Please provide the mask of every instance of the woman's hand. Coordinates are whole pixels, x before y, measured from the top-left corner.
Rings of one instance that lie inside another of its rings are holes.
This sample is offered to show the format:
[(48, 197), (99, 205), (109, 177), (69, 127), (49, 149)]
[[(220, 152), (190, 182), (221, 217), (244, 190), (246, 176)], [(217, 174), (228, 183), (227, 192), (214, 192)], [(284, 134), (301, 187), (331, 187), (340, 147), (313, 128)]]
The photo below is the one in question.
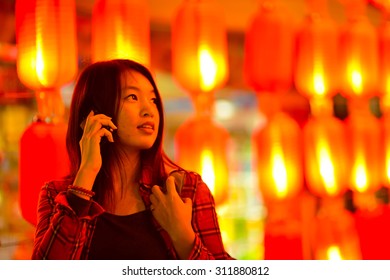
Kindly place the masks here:
[(112, 131), (117, 128), (111, 120), (111, 118), (103, 114), (94, 115), (92, 110), (87, 117), (85, 123), (82, 124), (83, 134), (79, 143), (81, 151), (81, 161), (80, 168), (73, 184), (88, 189), (92, 189), (94, 181), (101, 167), (102, 163), (100, 148), (100, 142), (102, 141), (102, 137), (107, 137), (108, 141), (114, 142)]
[(174, 176), (169, 176), (166, 182), (167, 191), (166, 195), (162, 192), (159, 186), (153, 185), (151, 197), (150, 195), (152, 214), (159, 223), (169, 234), (174, 244), (176, 250), (181, 258), (187, 258), (191, 251), (194, 242), (195, 236), (191, 223), (192, 217), (192, 203), (191, 199), (187, 198), (182, 199), (178, 194), (176, 190)]

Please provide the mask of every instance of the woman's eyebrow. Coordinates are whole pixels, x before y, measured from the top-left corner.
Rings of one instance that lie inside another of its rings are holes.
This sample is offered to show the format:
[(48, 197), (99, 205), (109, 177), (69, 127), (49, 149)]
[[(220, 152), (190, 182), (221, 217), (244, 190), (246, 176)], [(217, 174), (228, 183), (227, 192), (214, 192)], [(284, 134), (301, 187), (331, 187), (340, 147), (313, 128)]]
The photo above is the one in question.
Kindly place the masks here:
[[(127, 86), (123, 88), (122, 87), (122, 91), (127, 90), (132, 90), (141, 91), (141, 89), (139, 87), (135, 86)], [(150, 93), (155, 93), (154, 89), (152, 88), (150, 91)]]

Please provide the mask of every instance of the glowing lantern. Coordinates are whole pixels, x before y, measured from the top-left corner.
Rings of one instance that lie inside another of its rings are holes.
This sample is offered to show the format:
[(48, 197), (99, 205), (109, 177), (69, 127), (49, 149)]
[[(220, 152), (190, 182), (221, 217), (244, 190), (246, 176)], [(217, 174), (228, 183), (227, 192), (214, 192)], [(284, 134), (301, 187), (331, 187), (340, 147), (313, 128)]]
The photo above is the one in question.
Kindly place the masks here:
[(218, 205), (227, 198), (228, 190), (228, 171), (226, 154), (229, 136), (227, 131), (212, 121), (213, 91), (223, 86), (228, 78), (227, 51), (227, 41), (224, 20), (219, 8), (214, 1), (196, 0), (184, 0), (179, 8), (172, 23), (172, 69), (173, 75), (177, 82), (189, 92), (195, 105), (195, 116), (183, 124), (178, 130), (175, 136), (176, 152), (176, 158), (179, 164), (188, 169), (193, 170), (201, 174), (203, 179), (211, 190)]
[(37, 120), (30, 125), (22, 135), (20, 145), (20, 203), (22, 215), (27, 221), (35, 225), (38, 195), (39, 191), (45, 182), (52, 179), (57, 179), (68, 172), (68, 159), (66, 154), (65, 139), (67, 127), (63, 122), (64, 108), (59, 88), (66, 83), (72, 80), (77, 71), (76, 27), (75, 29), (76, 13), (74, 0), (51, 1), (47, 0), (32, 0), (30, 1), (16, 1), (16, 37), (18, 50), (17, 59), (17, 73), (23, 83), (35, 91), (38, 110)]
[(92, 15), (92, 30), (91, 35), (92, 55), (92, 61), (97, 61), (118, 58), (126, 58), (135, 60), (146, 65), (150, 65), (150, 19), (147, 1), (139, 0), (97, 0), (94, 5)]
[(210, 92), (221, 87), (226, 83), (229, 73), (227, 61), (227, 41), (226, 32), (223, 15), (218, 7), (213, 0), (184, 0), (179, 8), (173, 21), (171, 30), (172, 42), (172, 73), (178, 83), (193, 95), (196, 95), (200, 92)]
[(338, 44), (339, 37), (338, 28), (328, 15), (326, 4), (326, 0), (308, 0), (310, 13), (303, 23), (297, 38), (297, 59), (294, 77), (296, 87), (299, 92), (309, 98), (330, 97), (337, 93), (339, 86), (339, 77), (338, 73), (339, 65), (338, 53), (339, 49)]
[(280, 112), (275, 114), (269, 121), (263, 129), (254, 132), (253, 138), (256, 149), (256, 157), (260, 188), (263, 195), (266, 200), (281, 200), (291, 198), (297, 195), (302, 189), (303, 185), (302, 154), (302, 146), (300, 134), (300, 129), (296, 122), (284, 113)]
[(367, 18), (364, 14), (365, 12), (366, 0), (346, 0), (348, 22), (341, 33), (341, 48), (342, 76), (341, 84), (342, 92), (345, 97), (371, 97), (378, 94), (379, 61), (378, 52), (378, 39), (377, 32), (374, 26), (370, 24)]
[(383, 21), (379, 29), (380, 55), (380, 91), (383, 95), (381, 97), (382, 120), (382, 128), (384, 135), (384, 168), (385, 166), (383, 185), (389, 187), (390, 185), (390, 62), (389, 64), (390, 56), (390, 28), (389, 21), (390, 3), (389, 1), (385, 1), (383, 9), (384, 11), (384, 16)]
[(382, 174), (383, 166), (382, 133), (380, 123), (380, 121), (369, 112), (367, 108), (366, 111), (362, 108), (364, 104), (352, 104), (350, 107), (351, 114), (346, 120), (346, 130), (350, 139), (349, 149), (351, 162), (351, 175), (349, 184), (353, 191), (360, 193), (364, 193), (373, 192), (379, 189), (381, 186), (383, 176)]
[(16, 3), (16, 29), (18, 54), (17, 55), (17, 70), (18, 76), (22, 82), (28, 87), (36, 90), (41, 89), (49, 89), (61, 86), (71, 81), (74, 77), (77, 71), (77, 61), (76, 28), (75, 29), (76, 15), (74, 0), (48, 1), (50, 0), (32, 0), (26, 1), (18, 0)]
[(352, 214), (344, 209), (343, 200), (323, 199), (319, 212), (313, 221), (312, 226), (313, 239), (311, 241), (314, 254), (314, 259), (319, 260), (358, 260), (362, 258), (361, 254), (358, 234), (354, 218)]
[(217, 205), (221, 204), (227, 197), (228, 193), (228, 173), (227, 158), (229, 135), (225, 129), (212, 121), (210, 117), (205, 116), (203, 117), (199, 116), (188, 120), (179, 128), (175, 135), (176, 157), (177, 162), (183, 167), (197, 172), (201, 175), (203, 180), (208, 186), (213, 194)]
[(50, 180), (59, 179), (66, 175), (69, 169), (68, 162), (68, 156), (65, 147), (65, 142), (67, 125), (63, 123), (55, 124), (51, 124), (40, 122), (34, 122), (26, 129), (21, 138), (20, 145), (20, 203), (23, 217), (29, 222), (35, 226), (37, 219), (36, 212), (39, 192), (44, 183)]
[(260, 7), (257, 13), (254, 17), (246, 33), (245, 39), (244, 62), (244, 75), (249, 84), (256, 92), (267, 91), (280, 91), (287, 90), (291, 87), (293, 78), (293, 58), (295, 39), (295, 27), (293, 21), (288, 12), (282, 6), (279, 0), (264, 0), (260, 2)]
[(308, 188), (312, 193), (321, 197), (326, 197), (330, 196), (334, 197), (342, 194), (346, 191), (348, 184), (348, 157), (345, 132), (344, 127), (341, 121), (331, 116), (326, 117), (314, 118), (309, 119), (304, 128), (304, 135), (305, 175)]

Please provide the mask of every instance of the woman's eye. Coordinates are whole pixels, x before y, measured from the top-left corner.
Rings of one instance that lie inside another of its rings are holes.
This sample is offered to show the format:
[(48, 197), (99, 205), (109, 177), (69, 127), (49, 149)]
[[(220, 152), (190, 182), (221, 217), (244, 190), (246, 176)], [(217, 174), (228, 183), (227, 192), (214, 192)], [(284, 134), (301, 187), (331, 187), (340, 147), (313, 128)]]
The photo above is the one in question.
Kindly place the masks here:
[(137, 96), (135, 94), (131, 94), (127, 96), (127, 99), (134, 100), (138, 100)]

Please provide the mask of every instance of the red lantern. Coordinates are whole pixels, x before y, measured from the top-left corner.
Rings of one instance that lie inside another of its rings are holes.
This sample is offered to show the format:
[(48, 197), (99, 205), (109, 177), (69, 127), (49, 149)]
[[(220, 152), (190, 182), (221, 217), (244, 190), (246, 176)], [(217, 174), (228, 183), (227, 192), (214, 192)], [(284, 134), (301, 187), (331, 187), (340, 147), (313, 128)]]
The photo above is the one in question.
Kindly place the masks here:
[(322, 116), (318, 117), (314, 117), (308, 120), (304, 127), (304, 135), (305, 175), (307, 185), (309, 190), (314, 194), (321, 197), (333, 197), (341, 195), (347, 190), (348, 184), (348, 156), (345, 130), (342, 122), (332, 116)]
[(378, 94), (379, 61), (378, 50), (378, 36), (375, 28), (368, 20), (364, 13), (365, 12), (366, 0), (346, 0), (346, 6), (348, 17), (348, 22), (341, 33), (341, 47), (340, 51), (342, 68), (341, 82), (342, 94), (349, 98), (358, 97), (362, 97), (366, 98), (374, 96)]
[(289, 116), (280, 111), (270, 118), (265, 127), (255, 132), (253, 135), (254, 144), (256, 148), (256, 163), (258, 172), (259, 184), (261, 192), (266, 200), (282, 200), (294, 197), (299, 194), (303, 187), (302, 152), (301, 132), (297, 123)]
[(59, 87), (71, 81), (74, 77), (77, 71), (77, 54), (76, 31), (75, 23), (76, 21), (76, 13), (74, 0), (62, 0), (58, 1), (42, 0), (17, 0), (15, 8), (16, 20), (16, 38), (18, 51), (17, 56), (17, 72), (20, 79), (26, 86), (35, 90)]
[(172, 71), (173, 75), (180, 85), (195, 96), (200, 92), (210, 92), (221, 87), (226, 83), (229, 73), (227, 57), (227, 40), (224, 19), (220, 9), (216, 4), (214, 0), (184, 0), (178, 10), (172, 24)]
[(187, 169), (195, 171), (199, 173), (212, 192), (215, 199), (216, 204), (219, 205), (227, 199), (229, 183), (228, 180), (228, 171), (227, 158), (229, 139), (229, 134), (225, 129), (214, 122), (207, 116), (197, 116), (194, 118), (190, 119), (180, 126), (175, 136), (176, 158), (177, 162), (182, 166)]
[(269, 91), (279, 91), (288, 90), (292, 86), (293, 74), (293, 59), (295, 39), (295, 27), (294, 22), (289, 13), (281, 5), (279, 0), (262, 0), (259, 10), (253, 19), (246, 33), (245, 39), (244, 62), (244, 75), (249, 84), (256, 92)]
[(25, 131), (21, 137), (20, 146), (20, 201), (22, 216), (31, 224), (36, 225), (37, 219), (36, 212), (39, 192), (44, 183), (50, 180), (59, 179), (67, 174), (69, 170), (69, 162), (67, 153), (65, 148), (65, 142), (67, 127), (65, 124), (50, 124), (42, 122), (34, 122)]
[(25, 85), (35, 90), (38, 109), (38, 121), (31, 124), (23, 134), (20, 144), (20, 204), (23, 217), (29, 222), (35, 225), (37, 221), (36, 217), (38, 194), (45, 181), (59, 178), (68, 172), (68, 160), (66, 152), (65, 139), (67, 127), (63, 122), (64, 108), (59, 89), (63, 85), (72, 80), (77, 71), (76, 22), (76, 10), (74, 0), (63, 0), (55, 1), (43, 0), (17, 1), (16, 3), (16, 35), (18, 51), (17, 58), (17, 66), (18, 76)]
[(172, 73), (178, 83), (188, 91), (192, 98), (195, 106), (196, 114), (194, 118), (187, 121), (179, 128), (175, 136), (176, 157), (179, 164), (188, 169), (200, 173), (212, 192), (217, 204), (221, 203), (227, 198), (228, 190), (228, 170), (226, 154), (229, 136), (227, 131), (212, 121), (213, 91), (223, 86), (228, 78), (227, 49), (227, 41), (224, 20), (219, 8), (213, 0), (184, 0), (179, 8), (172, 23)]
[(364, 109), (364, 103), (369, 104), (363, 101), (363, 104), (356, 104), (352, 103), (350, 107), (350, 115), (346, 120), (346, 129), (349, 140), (350, 138), (349, 149), (350, 166), (351, 170), (350, 176), (350, 182), (349, 182), (351, 189), (357, 193), (372, 193), (376, 191), (381, 187), (383, 180), (383, 151), (382, 132), (379, 120), (370, 113), (368, 109)]
[(339, 49), (338, 43), (339, 37), (338, 27), (331, 19), (328, 14), (326, 4), (326, 0), (311, 0), (309, 5), (310, 13), (306, 18), (303, 23), (297, 38), (297, 58), (295, 72), (294, 71), (295, 86), (299, 92), (309, 98), (316, 97), (322, 97), (326, 96), (331, 97), (337, 93), (339, 89), (339, 59), (338, 55)]
[(344, 201), (341, 199), (329, 198), (322, 199), (322, 204), (318, 213), (313, 221), (311, 230), (313, 234), (311, 242), (314, 256), (314, 259), (319, 260), (360, 260), (362, 257), (360, 248), (359, 239), (354, 217), (351, 213), (344, 209)]
[(386, 3), (383, 8), (384, 12), (383, 22), (380, 26), (379, 31), (380, 53), (380, 91), (382, 94), (380, 102), (383, 115), (382, 116), (382, 128), (384, 135), (384, 168), (385, 166), (384, 174), (384, 178), (383, 182), (384, 186), (390, 187), (390, 62), (389, 64), (390, 56), (390, 26), (389, 22), (390, 2)]
[(146, 1), (138, 0), (97, 0), (94, 5), (92, 15), (92, 30), (91, 34), (92, 56), (92, 61), (97, 61), (118, 58), (126, 58), (135, 60), (146, 65), (150, 65), (150, 19), (148, 6)]

